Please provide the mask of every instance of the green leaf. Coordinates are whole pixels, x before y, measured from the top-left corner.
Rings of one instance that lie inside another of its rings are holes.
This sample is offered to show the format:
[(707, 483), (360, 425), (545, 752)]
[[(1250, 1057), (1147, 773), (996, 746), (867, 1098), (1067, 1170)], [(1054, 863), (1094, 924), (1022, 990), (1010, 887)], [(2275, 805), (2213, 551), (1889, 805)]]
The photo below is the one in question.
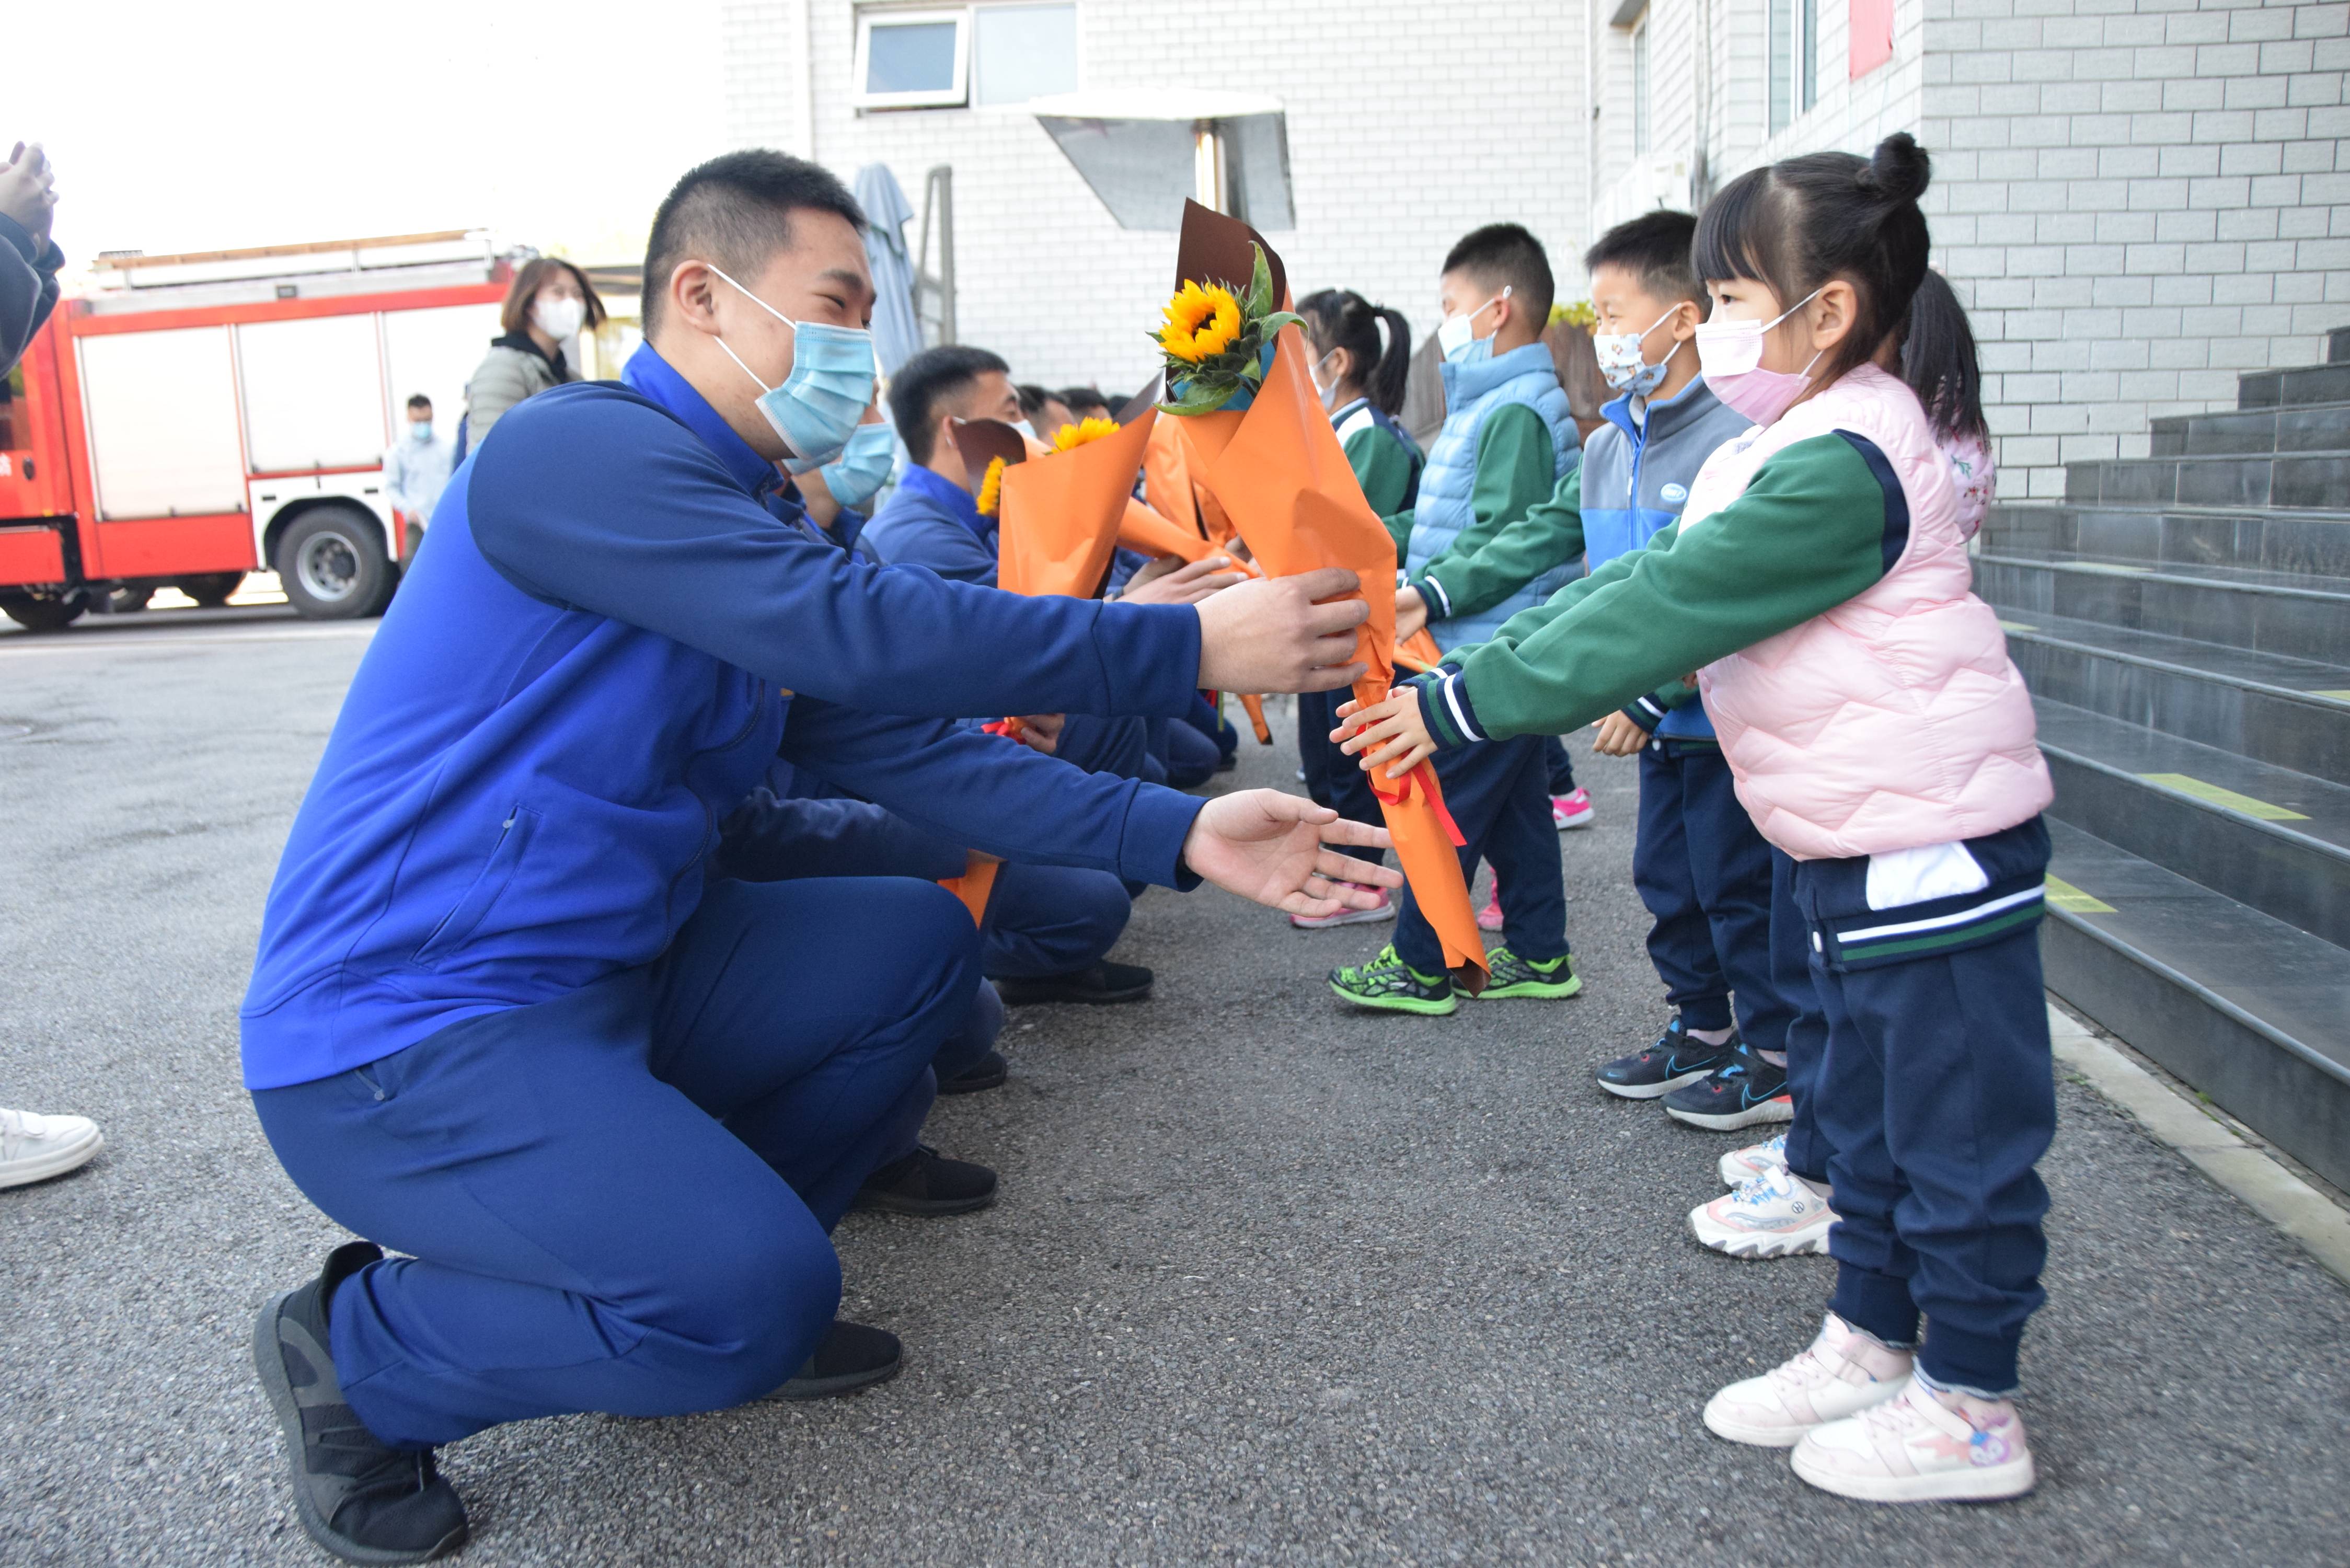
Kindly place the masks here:
[(1229, 385), (1208, 387), (1195, 381), (1189, 388), (1181, 400), (1159, 403), (1160, 410), (1177, 416), (1197, 415), (1219, 410), (1232, 399), (1236, 389)]
[(1263, 248), (1253, 242), (1253, 266), (1251, 281), (1245, 292), (1243, 306), (1244, 316), (1252, 319), (1263, 317), (1272, 311), (1274, 304), (1269, 265)]

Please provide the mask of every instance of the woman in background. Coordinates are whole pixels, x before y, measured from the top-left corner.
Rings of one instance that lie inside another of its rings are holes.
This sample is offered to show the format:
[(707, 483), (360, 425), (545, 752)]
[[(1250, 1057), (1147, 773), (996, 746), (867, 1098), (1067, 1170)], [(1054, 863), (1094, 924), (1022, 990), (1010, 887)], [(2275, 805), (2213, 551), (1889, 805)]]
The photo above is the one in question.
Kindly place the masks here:
[(518, 268), (501, 312), (502, 331), (467, 384), (467, 409), (457, 457), (484, 441), (495, 421), (515, 404), (536, 393), (580, 378), (577, 369), (567, 361), (563, 347), (583, 328), (600, 326), (608, 315), (584, 272), (569, 261), (538, 256)]

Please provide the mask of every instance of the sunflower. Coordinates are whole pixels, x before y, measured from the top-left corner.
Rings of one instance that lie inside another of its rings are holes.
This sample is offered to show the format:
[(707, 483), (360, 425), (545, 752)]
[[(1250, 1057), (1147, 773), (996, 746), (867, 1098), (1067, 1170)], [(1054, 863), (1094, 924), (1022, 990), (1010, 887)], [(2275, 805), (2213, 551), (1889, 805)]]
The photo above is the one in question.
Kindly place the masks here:
[(993, 516), (999, 512), (1002, 483), (1005, 467), (1004, 459), (998, 457), (991, 461), (983, 473), (982, 483), (976, 500), (976, 509), (982, 515)]
[(1165, 309), (1165, 323), (1157, 336), (1160, 345), (1169, 357), (1195, 365), (1225, 350), (1241, 336), (1243, 325), (1241, 308), (1232, 291), (1221, 285), (1211, 284), (1206, 286), (1187, 279)]
[(1054, 433), (1053, 443), (1056, 452), (1065, 452), (1116, 433), (1119, 428), (1115, 421), (1097, 417), (1089, 417), (1080, 421), (1065, 423)]

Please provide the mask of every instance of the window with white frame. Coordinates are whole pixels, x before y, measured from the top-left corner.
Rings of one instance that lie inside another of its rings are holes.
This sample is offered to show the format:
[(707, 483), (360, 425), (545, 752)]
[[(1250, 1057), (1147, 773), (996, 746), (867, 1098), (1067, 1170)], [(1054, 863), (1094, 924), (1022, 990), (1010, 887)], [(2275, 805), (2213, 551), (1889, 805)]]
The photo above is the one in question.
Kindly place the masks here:
[(1020, 105), (1034, 99), (1072, 92), (1078, 87), (1076, 4), (1010, 4), (929, 8), (859, 7), (853, 99), (861, 109)]
[(1644, 20), (1632, 33), (1632, 111), (1633, 150), (1636, 154), (1646, 154), (1650, 149), (1650, 65), (1648, 24)]
[(1817, 89), (1817, 0), (1767, 0), (1769, 130), (1775, 134), (1815, 105)]

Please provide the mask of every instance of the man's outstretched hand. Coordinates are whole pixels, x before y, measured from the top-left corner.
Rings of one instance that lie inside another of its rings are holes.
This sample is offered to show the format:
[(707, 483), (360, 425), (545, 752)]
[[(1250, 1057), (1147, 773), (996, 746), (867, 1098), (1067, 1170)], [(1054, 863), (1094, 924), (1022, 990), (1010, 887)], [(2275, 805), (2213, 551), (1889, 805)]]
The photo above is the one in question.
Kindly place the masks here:
[(1202, 643), (1198, 684), (1203, 689), (1255, 693), (1320, 691), (1351, 684), (1367, 668), (1353, 660), (1357, 629), (1370, 616), (1367, 603), (1358, 598), (1323, 603), (1358, 590), (1358, 576), (1344, 568), (1324, 568), (1290, 576), (1250, 580), (1224, 589), (1198, 603)]
[(1391, 846), (1388, 830), (1340, 818), (1335, 811), (1276, 790), (1256, 789), (1212, 798), (1195, 818), (1181, 852), (1184, 865), (1205, 880), (1245, 898), (1295, 915), (1321, 918), (1346, 909), (1376, 909), (1378, 895), (1343, 883), (1394, 888), (1404, 882), (1400, 872), (1323, 848), (1326, 841), (1384, 849)]

